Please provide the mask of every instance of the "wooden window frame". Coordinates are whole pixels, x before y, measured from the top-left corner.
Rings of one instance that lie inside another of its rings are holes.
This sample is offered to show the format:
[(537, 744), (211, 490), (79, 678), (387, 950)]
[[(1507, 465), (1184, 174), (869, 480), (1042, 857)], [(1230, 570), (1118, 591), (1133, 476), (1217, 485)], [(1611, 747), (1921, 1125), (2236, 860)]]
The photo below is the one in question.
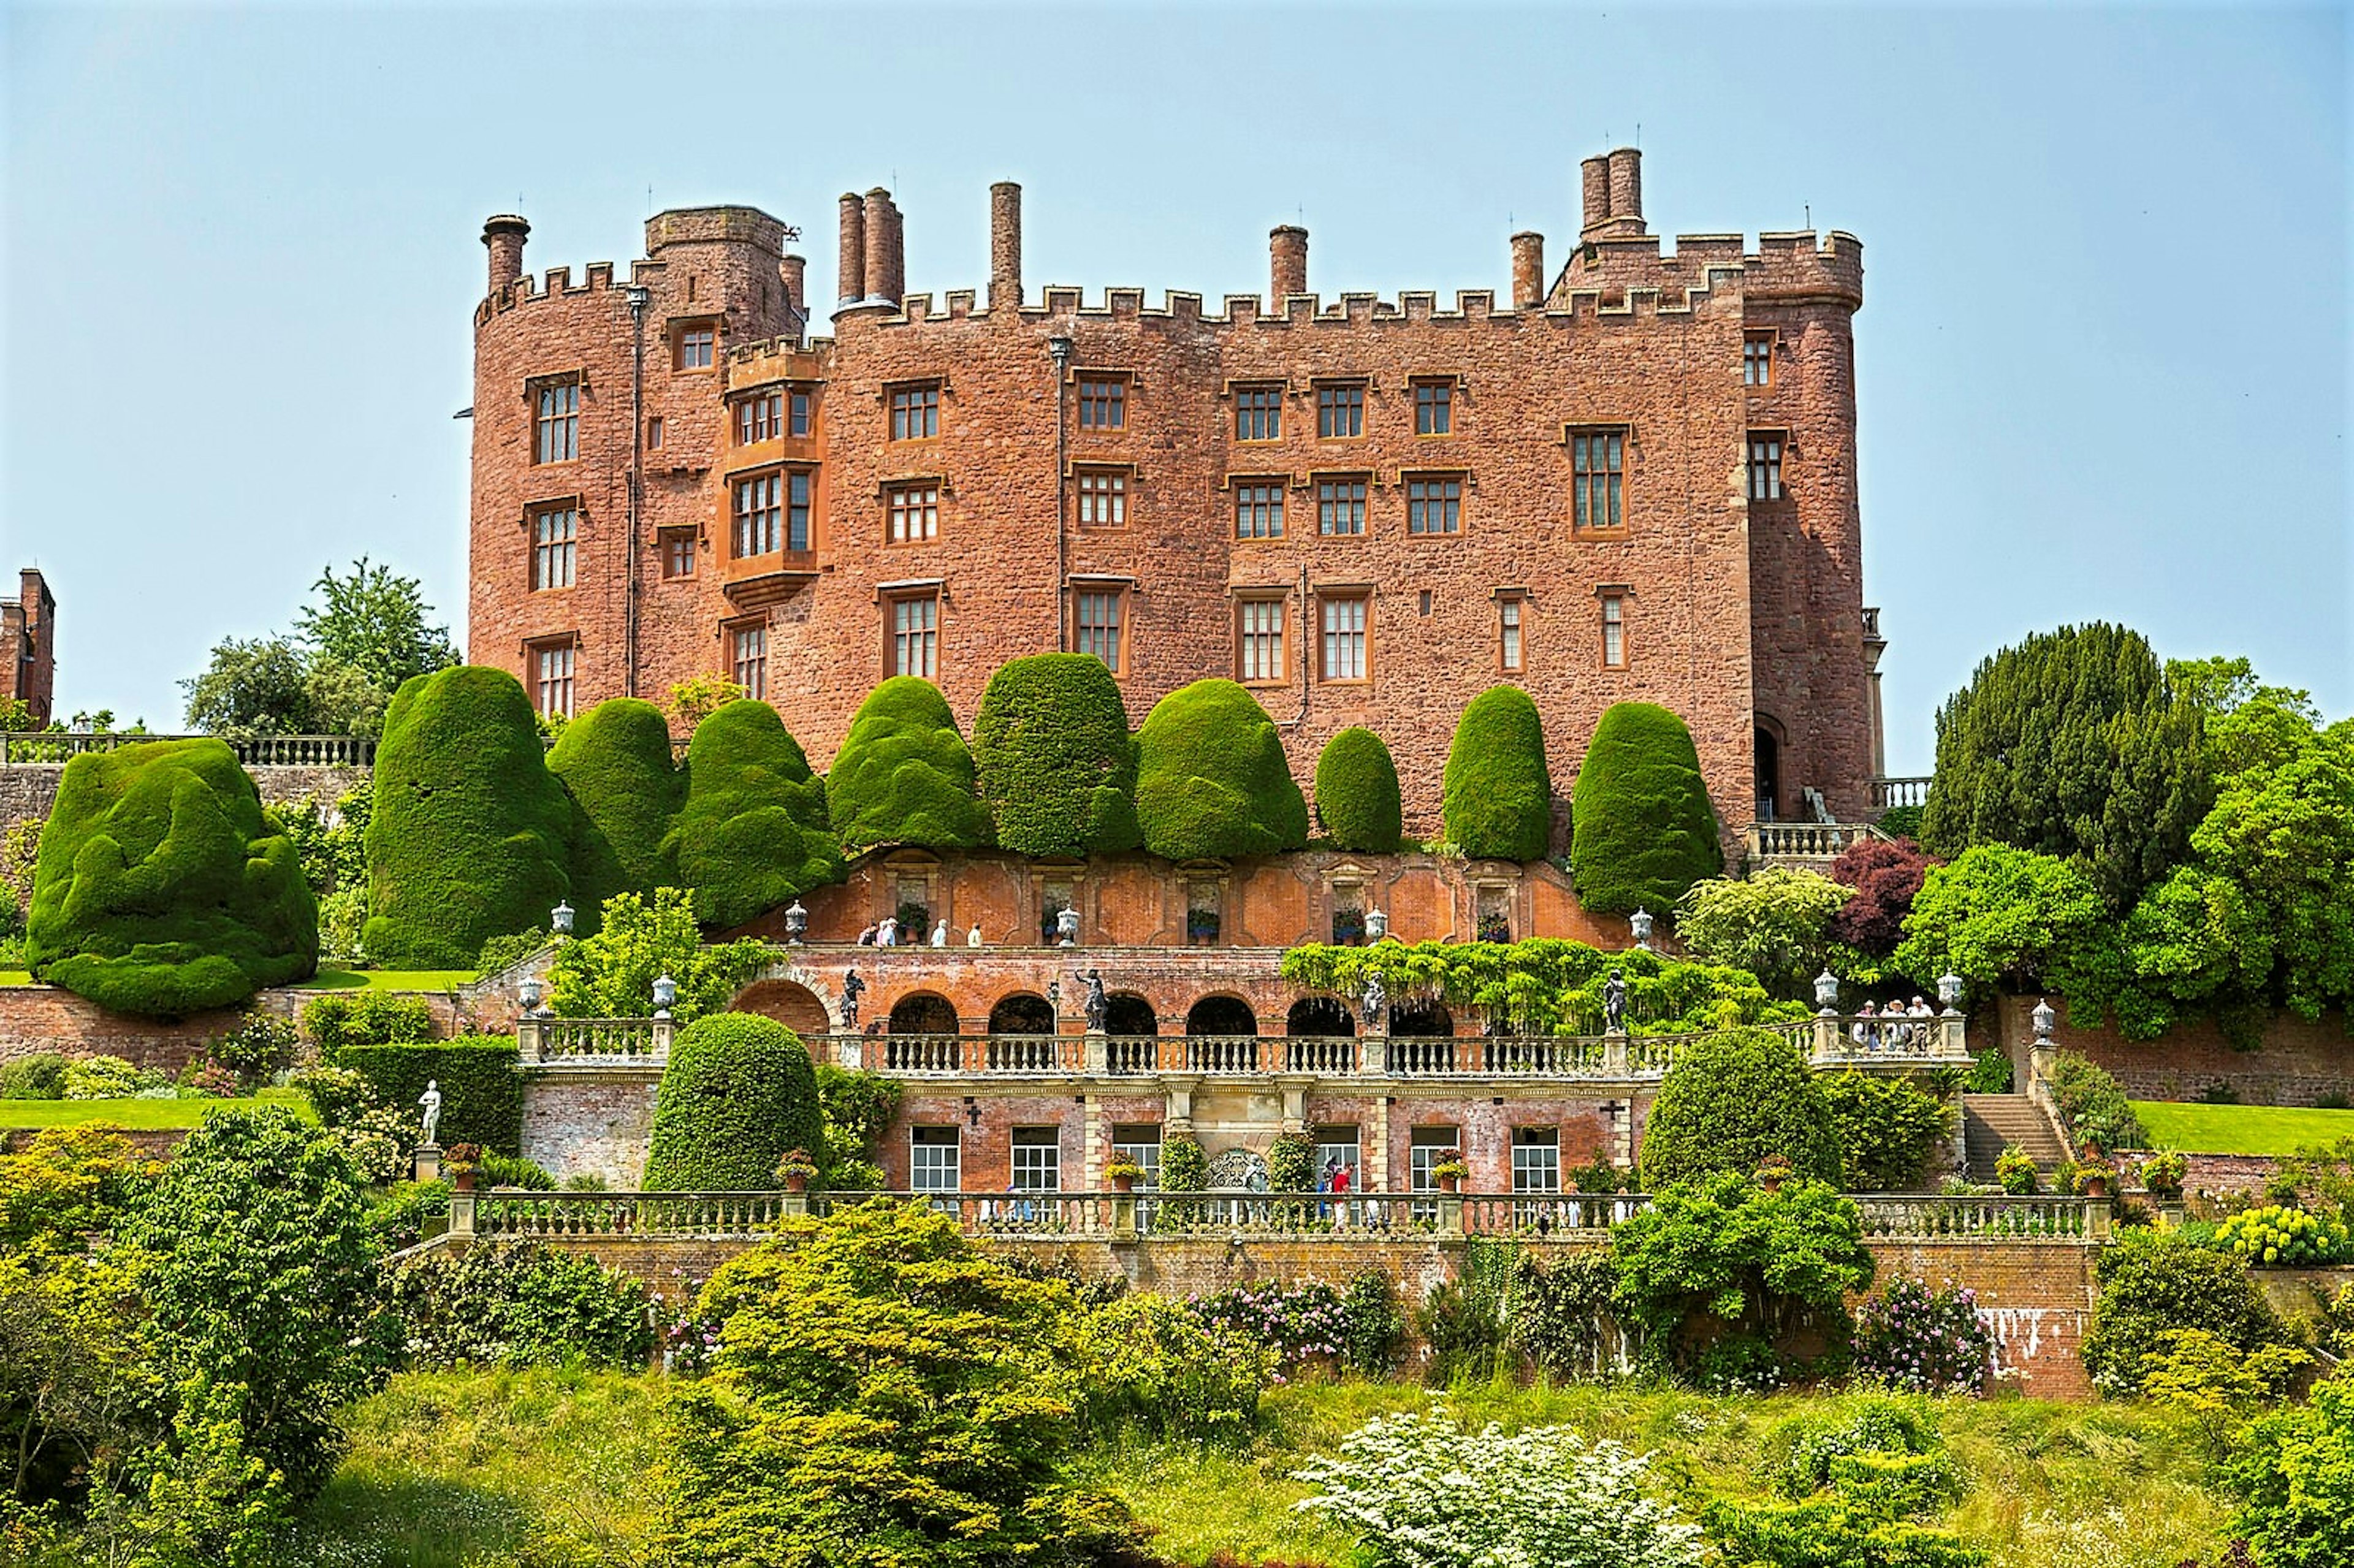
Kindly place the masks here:
[(1521, 591), (1499, 593), (1496, 598), (1498, 621), (1497, 668), (1501, 674), (1525, 674), (1527, 668), (1527, 596)]
[[(1289, 484), (1288, 475), (1236, 475), (1228, 480), (1234, 494), (1231, 537), (1237, 544), (1280, 544), (1288, 536), (1287, 493)], [(1272, 531), (1249, 533), (1242, 532), (1246, 507), (1266, 515)]]
[[(1127, 430), (1127, 403), (1132, 378), (1129, 372), (1094, 369), (1074, 372), (1076, 429), (1086, 434)], [(1107, 413), (1112, 416), (1108, 420), (1091, 419), (1090, 413)]]
[[(567, 719), (578, 712), (578, 656), (579, 642), (577, 633), (532, 640), (525, 644), (531, 682), (529, 688), (535, 713), (551, 716), (559, 713)], [(564, 690), (565, 705), (561, 709), (540, 705), (552, 679), (560, 681)], [(547, 673), (546, 659), (561, 652), (567, 659), (561, 677), (551, 677)]]
[[(700, 539), (696, 530), (682, 529), (661, 530), (659, 567), (662, 581), (691, 580), (696, 575)], [(683, 553), (684, 570), (673, 569), (679, 563)]]
[[(1611, 585), (1596, 589), (1600, 668), (1608, 671), (1625, 671), (1630, 667), (1632, 658), (1626, 601), (1632, 597), (1630, 591), (1620, 586)], [(1611, 656), (1612, 631), (1617, 631), (1617, 655), (1615, 662)]]
[[(769, 653), (769, 625), (765, 618), (727, 623), (725, 628), (727, 639), (729, 677), (751, 698), (767, 700), (766, 675)], [(744, 650), (744, 639), (755, 635), (760, 640), (757, 653), (748, 662)], [(748, 667), (756, 678), (751, 680), (745, 679)]]
[[(532, 411), (531, 443), (531, 467), (555, 466), (578, 461), (583, 379), (577, 375), (536, 378), (530, 384), (527, 395)], [(569, 394), (564, 408), (553, 414), (547, 411), (548, 399), (559, 394)], [(561, 430), (561, 455), (551, 455), (550, 433)]]
[[(937, 683), (942, 662), (942, 632), (940, 609), (944, 593), (938, 585), (882, 594), (883, 670), (885, 675), (913, 674)], [(904, 668), (899, 661), (899, 639), (904, 636), (928, 637), (931, 667), (929, 671)], [(900, 607), (928, 602), (931, 607), (930, 622), (927, 629), (903, 632), (896, 624)]]
[[(716, 372), (719, 344), (718, 321), (713, 318), (689, 320), (673, 323), (670, 331), (671, 365), (673, 374), (711, 374)], [(690, 345), (708, 338), (708, 343), (701, 345), (708, 352), (701, 363), (688, 363)]]
[[(1317, 413), (1317, 438), (1320, 440), (1352, 440), (1364, 439), (1367, 396), (1371, 388), (1364, 379), (1321, 381), (1313, 387)], [(1328, 414), (1343, 411), (1351, 413), (1353, 429), (1344, 431), (1331, 429)]]
[[(1318, 684), (1336, 685), (1367, 685), (1373, 683), (1374, 672), (1373, 631), (1373, 592), (1369, 588), (1320, 589), (1315, 592), (1314, 654)], [(1325, 626), (1325, 612), (1328, 607), (1352, 602), (1362, 607), (1362, 621), (1352, 633), (1360, 640), (1360, 673), (1352, 675), (1331, 675), (1326, 638), (1351, 632), (1334, 632)]]
[(735, 405), (735, 444), (739, 447), (757, 445), (779, 439), (783, 431), (787, 397), (782, 389), (771, 387), (737, 399)]
[[(530, 555), (528, 569), (529, 591), (535, 593), (566, 590), (577, 586), (582, 509), (576, 498), (531, 503), (526, 512)], [(561, 539), (543, 537), (542, 528), (549, 520), (560, 516), (565, 520), (566, 529)], [(551, 574), (544, 568), (544, 563), (554, 564), (559, 552), (563, 568), (560, 581), (549, 580)]]
[(1750, 429), (1746, 434), (1744, 471), (1746, 497), (1752, 504), (1776, 504), (1790, 498), (1786, 475), (1788, 433), (1784, 429)]
[(1752, 330), (1744, 332), (1743, 348), (1743, 385), (1750, 388), (1769, 388), (1774, 386), (1772, 360), (1779, 334), (1772, 329)]
[(888, 384), (884, 389), (887, 440), (892, 443), (935, 440), (938, 435), (944, 385), (940, 380), (927, 380)]
[(1087, 645), (1090, 630), (1083, 613), (1090, 599), (1107, 600), (1111, 608), (1110, 637), (1111, 657), (1103, 661), (1115, 679), (1126, 677), (1129, 672), (1129, 591), (1126, 584), (1097, 580), (1083, 580), (1072, 584), (1073, 648), (1077, 652), (1103, 658), (1100, 650)]
[[(1464, 532), (1464, 498), (1469, 485), (1468, 473), (1458, 471), (1408, 471), (1401, 477), (1406, 503), (1406, 532), (1409, 537), (1439, 539), (1460, 538)], [(1439, 506), (1442, 517), (1450, 525), (1434, 529), (1427, 524), (1428, 507)], [(1442, 493), (1436, 497), (1426, 494), (1417, 498), (1416, 489), (1437, 486)], [(1416, 506), (1425, 507), (1425, 526), (1415, 527)]]
[[(940, 534), (941, 498), (947, 487), (935, 477), (888, 482), (883, 487), (885, 543), (889, 548), (938, 543)], [(900, 532), (902, 519), (920, 520), (928, 529), (920, 534)], [(927, 499), (915, 501), (919, 493)]]
[[(1631, 514), (1628, 460), (1636, 446), (1631, 425), (1620, 423), (1598, 423), (1564, 426), (1564, 445), (1570, 467), (1572, 535), (1580, 537), (1618, 538), (1629, 533)], [(1591, 446), (1581, 449), (1580, 443), (1617, 437), (1616, 467), (1579, 468), (1580, 450), (1592, 451)], [(1616, 520), (1596, 524), (1587, 521), (1593, 485), (1599, 480), (1604, 496), (1615, 498)]]
[[(780, 468), (769, 468), (731, 475), (728, 482), (730, 560), (749, 560), (779, 554), (785, 546), (786, 471)], [(767, 486), (766, 505), (746, 506), (746, 497), (756, 486)], [(747, 543), (766, 543), (767, 548), (746, 549)], [(758, 532), (764, 519), (767, 530), (765, 535)]]
[[(1441, 438), (1451, 436), (1454, 394), (1458, 388), (1453, 379), (1416, 378), (1410, 384), (1414, 399), (1415, 432), (1417, 437)], [(1434, 429), (1425, 428), (1427, 421), (1440, 427)], [(1426, 413), (1432, 414), (1432, 419), (1426, 421)]]
[[(1073, 471), (1076, 525), (1091, 530), (1116, 530), (1129, 527), (1129, 471), (1120, 466), (1075, 465)], [(1108, 519), (1089, 516), (1091, 506), (1098, 511), (1107, 500), (1116, 515)]]
[[(1281, 441), (1285, 387), (1282, 382), (1235, 383), (1232, 390), (1235, 402), (1235, 440), (1239, 444), (1265, 445)], [(1245, 433), (1246, 419), (1263, 421), (1265, 433), (1254, 435)]]
[[(1288, 613), (1290, 597), (1288, 592), (1271, 591), (1239, 595), (1236, 599), (1234, 621), (1235, 636), (1235, 677), (1237, 683), (1251, 687), (1281, 687), (1290, 683), (1291, 622)], [(1247, 625), (1249, 609), (1271, 606), (1275, 610), (1273, 674), (1250, 675), (1246, 653), (1253, 637), (1264, 639), (1270, 634), (1264, 630), (1253, 631)]]
[[(1351, 472), (1313, 473), (1309, 482), (1316, 507), (1318, 538), (1350, 539), (1368, 537), (1371, 531), (1371, 495), (1373, 479), (1369, 473)], [(1326, 526), (1328, 500), (1333, 505), (1353, 505), (1356, 527), (1345, 529)], [(1326, 490), (1352, 487), (1357, 493), (1350, 496), (1327, 496)]]

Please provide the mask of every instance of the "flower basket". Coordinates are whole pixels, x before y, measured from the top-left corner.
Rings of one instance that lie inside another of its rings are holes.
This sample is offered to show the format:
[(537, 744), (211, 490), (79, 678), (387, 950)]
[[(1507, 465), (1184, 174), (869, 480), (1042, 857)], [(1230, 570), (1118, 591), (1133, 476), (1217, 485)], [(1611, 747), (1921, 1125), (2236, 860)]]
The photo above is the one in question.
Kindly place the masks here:
[(1459, 1150), (1450, 1150), (1445, 1151), (1433, 1166), (1431, 1173), (1442, 1192), (1452, 1194), (1459, 1192), (1462, 1181), (1469, 1176), (1469, 1165), (1462, 1159)]
[(1755, 1173), (1761, 1190), (1770, 1194), (1778, 1192), (1783, 1185), (1794, 1174), (1794, 1168), (1787, 1157), (1778, 1154), (1768, 1156), (1760, 1162)]
[(819, 1171), (808, 1150), (796, 1149), (789, 1151), (780, 1158), (776, 1172), (786, 1192), (795, 1194), (805, 1193)]
[(475, 1190), (478, 1169), (483, 1153), (479, 1144), (461, 1143), (451, 1146), (443, 1152), (442, 1171), (458, 1192), (471, 1192)]

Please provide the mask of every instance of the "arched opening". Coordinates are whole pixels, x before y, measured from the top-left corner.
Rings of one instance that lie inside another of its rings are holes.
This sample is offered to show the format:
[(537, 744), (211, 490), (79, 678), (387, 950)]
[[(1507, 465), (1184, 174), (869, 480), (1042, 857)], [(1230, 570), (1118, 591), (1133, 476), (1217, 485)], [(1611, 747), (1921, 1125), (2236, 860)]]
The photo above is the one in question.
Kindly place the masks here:
[(1141, 995), (1130, 992), (1117, 992), (1107, 995), (1106, 1033), (1110, 1035), (1137, 1037), (1152, 1036), (1158, 1034), (1158, 1019), (1150, 1002)]
[(1452, 1036), (1456, 1032), (1449, 1012), (1437, 1002), (1422, 1001), (1401, 1001), (1392, 1004), (1390, 1033), (1394, 1036), (1441, 1037)]
[(901, 998), (893, 1005), (888, 1017), (888, 1032), (893, 1034), (953, 1034), (959, 1032), (958, 1017), (953, 1003), (937, 992), (915, 992)]
[(1054, 1010), (1044, 997), (1029, 992), (1016, 992), (1001, 999), (992, 1008), (988, 1019), (988, 1032), (992, 1034), (1046, 1035), (1056, 1032)]
[(1770, 822), (1779, 820), (1778, 804), (1781, 798), (1781, 745), (1776, 726), (1760, 715), (1754, 734), (1755, 816), (1759, 822)]
[(758, 1014), (779, 1022), (804, 1037), (828, 1034), (832, 1030), (832, 1019), (823, 1002), (810, 989), (791, 980), (769, 980), (757, 981), (739, 993), (731, 1005), (734, 1011)]
[(1355, 1034), (1355, 1019), (1348, 1009), (1334, 997), (1320, 996), (1302, 999), (1293, 1003), (1287, 1012), (1286, 1032), (1290, 1036), (1343, 1036)]
[(1249, 1005), (1237, 997), (1221, 995), (1203, 998), (1188, 1011), (1185, 1031), (1189, 1036), (1250, 1036), (1257, 1033), (1257, 1019)]

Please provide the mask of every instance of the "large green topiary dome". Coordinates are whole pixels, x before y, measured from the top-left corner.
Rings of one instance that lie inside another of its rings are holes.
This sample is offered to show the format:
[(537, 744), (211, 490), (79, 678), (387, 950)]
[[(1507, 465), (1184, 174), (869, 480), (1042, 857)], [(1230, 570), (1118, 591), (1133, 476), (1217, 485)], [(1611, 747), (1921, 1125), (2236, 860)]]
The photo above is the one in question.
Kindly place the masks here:
[(1246, 689), (1231, 680), (1209, 679), (1176, 689), (1155, 705), (1137, 736), (1136, 812), (1146, 849), (1172, 860), (1241, 856), (1299, 848), (1306, 842), (1309, 825), (1306, 803), (1289, 771), (1280, 737), (1264, 709)]
[(516, 678), (503, 670), (465, 664), (405, 682), (388, 709), (375, 763), (375, 808), (366, 835), (372, 911), (361, 936), (366, 957), (390, 969), (470, 968), (487, 938), (545, 926), (550, 908), (569, 896), (573, 807), (547, 767), (532, 705)]
[(664, 846), (694, 895), (696, 918), (707, 926), (736, 927), (843, 875), (842, 853), (829, 828), (825, 786), (811, 773), (801, 747), (767, 702), (748, 699), (728, 703), (701, 721), (689, 746), (685, 803)]
[(639, 698), (614, 698), (599, 704), (567, 725), (546, 758), (547, 768), (562, 783), (576, 807), (571, 900), (579, 906), (579, 935), (593, 935), (605, 900), (620, 892), (646, 893), (678, 882), (675, 865), (664, 848), (666, 835), (684, 798), (685, 777), (674, 767), (668, 720), (657, 705)]
[(673, 1041), (659, 1086), (643, 1186), (653, 1191), (767, 1191), (777, 1186), (776, 1166), (783, 1154), (798, 1149), (819, 1154), (824, 1147), (815, 1073), (808, 1052), (793, 1031), (771, 1019), (747, 1013), (711, 1014), (684, 1028)]
[(1117, 684), (1102, 662), (1089, 654), (1055, 653), (1015, 659), (996, 671), (985, 691), (975, 722), (974, 751), (981, 794), (991, 811), (997, 843), (1009, 851), (1034, 855), (1076, 855), (1133, 849), (1142, 842), (1134, 802), (1137, 765), (1126, 709)]
[(169, 1018), (240, 1002), (262, 987), (301, 980), (316, 969), (317, 911), (293, 842), (261, 804), (255, 785), (224, 741), (207, 738), (136, 744), (76, 757), (67, 766), (40, 842), (27, 938), (27, 959), (37, 976), (118, 1012)]
[(1402, 804), (1400, 784), (1392, 754), (1379, 736), (1367, 728), (1352, 726), (1334, 735), (1320, 753), (1314, 781), (1316, 813), (1324, 832), (1340, 850), (1357, 853), (1394, 853), (1402, 844)]
[(1752, 1172), (1770, 1155), (1787, 1158), (1798, 1176), (1837, 1184), (1842, 1176), (1842, 1150), (1835, 1118), (1798, 1043), (1785, 1035), (1763, 1029), (1744, 1029), (1702, 1036), (1681, 1046), (1643, 1124), (1640, 1172), (1650, 1192), (1721, 1171)]
[(942, 694), (928, 682), (914, 676), (894, 676), (876, 687), (861, 705), (826, 779), (830, 820), (845, 852), (882, 844), (908, 844), (938, 850), (985, 847), (991, 838), (989, 812), (977, 795), (973, 758)]
[(1665, 707), (1645, 703), (1621, 703), (1607, 709), (1598, 723), (1573, 789), (1572, 873), (1579, 901), (1589, 911), (1628, 913), (1644, 906), (1655, 912), (1671, 908), (1696, 882), (1719, 874), (1723, 863), (1716, 821), (1691, 736), (1682, 720)]
[(1528, 862), (1543, 858), (1550, 849), (1552, 828), (1552, 787), (1540, 715), (1525, 691), (1501, 684), (1481, 694), (1465, 709), (1450, 747), (1444, 774), (1442, 812), (1446, 840), (1466, 856)]

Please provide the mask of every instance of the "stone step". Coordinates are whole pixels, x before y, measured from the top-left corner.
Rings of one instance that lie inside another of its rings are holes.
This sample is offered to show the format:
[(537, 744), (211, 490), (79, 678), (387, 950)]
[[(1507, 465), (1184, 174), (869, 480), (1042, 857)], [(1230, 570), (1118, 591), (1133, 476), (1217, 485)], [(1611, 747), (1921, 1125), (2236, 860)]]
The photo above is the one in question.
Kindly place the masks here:
[(2041, 1171), (2049, 1172), (2068, 1157), (2068, 1150), (2047, 1117), (2027, 1095), (1964, 1095), (1963, 1105), (1966, 1157), (1971, 1181), (1989, 1184), (1995, 1181), (1995, 1162), (2004, 1147), (2015, 1144), (2026, 1151)]

